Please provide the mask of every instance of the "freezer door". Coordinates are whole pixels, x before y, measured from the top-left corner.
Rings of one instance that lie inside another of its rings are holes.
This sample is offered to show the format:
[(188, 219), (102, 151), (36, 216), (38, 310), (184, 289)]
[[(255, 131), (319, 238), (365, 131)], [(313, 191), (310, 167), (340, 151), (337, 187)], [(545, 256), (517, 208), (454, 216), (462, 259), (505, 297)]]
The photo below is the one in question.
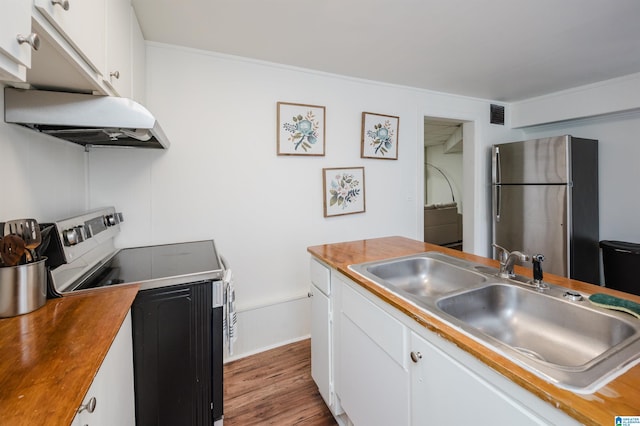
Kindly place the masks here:
[(493, 185), (493, 242), (511, 251), (517, 250), (530, 255), (541, 253), (546, 257), (542, 267), (544, 271), (563, 276), (568, 276), (568, 234), (567, 195), (568, 187), (564, 185)]
[(547, 184), (566, 183), (570, 182), (569, 151), (570, 136), (555, 137), (494, 145), (492, 160), (492, 177), (493, 183), (508, 184), (526, 184), (530, 183)]

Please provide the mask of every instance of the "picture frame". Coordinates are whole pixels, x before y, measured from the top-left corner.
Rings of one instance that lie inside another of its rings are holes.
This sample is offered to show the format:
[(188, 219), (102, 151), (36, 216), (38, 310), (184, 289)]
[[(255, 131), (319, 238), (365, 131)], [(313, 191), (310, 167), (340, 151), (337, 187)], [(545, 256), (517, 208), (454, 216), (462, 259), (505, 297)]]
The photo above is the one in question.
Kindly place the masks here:
[(323, 168), (323, 201), (324, 217), (329, 217), (359, 213), (366, 212), (365, 196), (365, 180), (364, 167), (349, 167), (345, 168)]
[(315, 156), (325, 156), (325, 121), (326, 111), (324, 106), (291, 103), (285, 102), (277, 102), (277, 155), (284, 155)]
[(398, 156), (399, 128), (399, 117), (389, 115), (366, 112), (362, 112), (361, 149), (361, 158), (369, 158), (393, 160), (397, 160)]

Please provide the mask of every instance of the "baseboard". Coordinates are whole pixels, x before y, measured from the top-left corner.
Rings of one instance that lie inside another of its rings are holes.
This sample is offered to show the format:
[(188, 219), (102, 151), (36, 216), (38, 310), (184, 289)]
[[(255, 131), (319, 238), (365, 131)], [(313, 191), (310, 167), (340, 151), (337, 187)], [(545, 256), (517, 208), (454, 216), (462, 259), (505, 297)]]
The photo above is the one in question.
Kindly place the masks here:
[(233, 355), (225, 358), (224, 361), (225, 364), (231, 362), (253, 355), (260, 353), (283, 346), (311, 338), (310, 334), (304, 336), (298, 337), (287, 341), (279, 342), (275, 344), (255, 349), (254, 351), (248, 352), (242, 353), (244, 354)]
[(224, 362), (229, 362), (284, 345), (306, 339), (310, 337), (310, 300), (306, 295), (302, 297), (289, 298), (271, 303), (267, 305), (254, 307), (237, 312), (237, 339), (233, 346), (233, 353), (229, 354), (225, 349)]

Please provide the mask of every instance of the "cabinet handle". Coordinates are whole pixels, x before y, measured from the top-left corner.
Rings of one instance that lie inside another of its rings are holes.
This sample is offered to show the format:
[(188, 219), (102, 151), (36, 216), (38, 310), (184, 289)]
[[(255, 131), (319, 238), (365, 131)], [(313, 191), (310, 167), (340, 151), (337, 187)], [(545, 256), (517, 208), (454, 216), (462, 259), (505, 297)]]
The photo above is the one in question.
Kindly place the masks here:
[(55, 5), (59, 5), (66, 11), (68, 11), (70, 6), (69, 1), (67, 0), (51, 0), (51, 4), (55, 6)]
[(89, 413), (93, 413), (96, 407), (97, 401), (95, 397), (91, 397), (87, 404), (81, 405), (78, 409), (78, 413), (80, 413), (85, 410)]
[(34, 51), (38, 50), (40, 46), (40, 39), (37, 33), (32, 33), (27, 36), (21, 35), (23, 34), (18, 34), (16, 38), (19, 44), (23, 44), (26, 43), (30, 45)]
[(120, 75), (119, 71), (114, 71), (109, 73), (110, 77), (112, 77), (116, 79), (119, 79)]
[(421, 358), (422, 360), (422, 356), (421, 352), (416, 352), (412, 351), (410, 354), (411, 360), (415, 363), (417, 363)]
[(309, 291), (311, 292), (308, 292), (308, 298), (314, 297), (313, 296), (313, 292)]

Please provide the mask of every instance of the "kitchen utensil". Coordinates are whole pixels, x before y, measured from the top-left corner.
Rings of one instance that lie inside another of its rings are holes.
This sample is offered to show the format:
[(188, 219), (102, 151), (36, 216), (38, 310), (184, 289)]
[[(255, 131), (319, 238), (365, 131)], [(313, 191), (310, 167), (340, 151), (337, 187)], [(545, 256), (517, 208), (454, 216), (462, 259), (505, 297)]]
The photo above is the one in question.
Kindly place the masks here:
[(0, 254), (2, 257), (4, 264), (9, 267), (17, 265), (25, 252), (25, 243), (23, 239), (17, 235), (10, 234), (3, 237), (2, 242), (0, 246)]
[(47, 287), (47, 283), (46, 256), (39, 261), (15, 266), (0, 268), (0, 318), (10, 317), (27, 313), (35, 310), (41, 307), (46, 303)]
[(27, 262), (33, 261), (35, 257), (34, 249), (40, 245), (41, 241), (41, 233), (39, 225), (35, 219), (19, 219), (6, 222), (4, 230), (6, 234), (12, 234), (20, 236), (24, 240), (26, 252)]
[(54, 225), (44, 225), (41, 229), (41, 242), (39, 246), (35, 250), (36, 256), (39, 260), (44, 254), (46, 252), (51, 240), (51, 232), (54, 228)]

